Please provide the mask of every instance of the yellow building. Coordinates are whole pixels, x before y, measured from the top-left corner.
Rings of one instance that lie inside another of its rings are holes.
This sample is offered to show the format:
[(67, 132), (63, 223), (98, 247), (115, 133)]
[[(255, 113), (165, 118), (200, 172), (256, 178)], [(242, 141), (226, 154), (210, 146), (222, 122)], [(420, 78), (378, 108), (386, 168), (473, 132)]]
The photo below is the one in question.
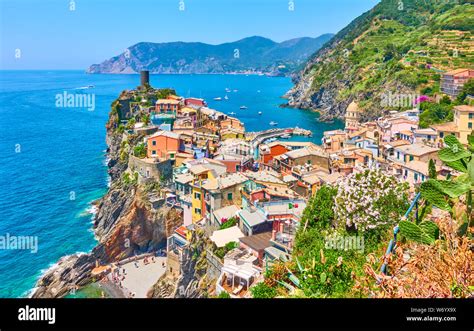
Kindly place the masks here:
[(354, 101), (352, 101), (349, 105), (346, 110), (345, 119), (345, 127), (346, 129), (351, 128), (356, 128), (359, 126), (360, 122), (360, 115), (361, 111), (358, 106), (358, 104)]
[(470, 135), (473, 130), (474, 126), (474, 107), (466, 105), (460, 105), (454, 107), (454, 120), (455, 121), (436, 125), (433, 125), (432, 128), (437, 131), (439, 139), (441, 140), (448, 134), (452, 134), (456, 136), (460, 142), (464, 145), (468, 145), (468, 135)]

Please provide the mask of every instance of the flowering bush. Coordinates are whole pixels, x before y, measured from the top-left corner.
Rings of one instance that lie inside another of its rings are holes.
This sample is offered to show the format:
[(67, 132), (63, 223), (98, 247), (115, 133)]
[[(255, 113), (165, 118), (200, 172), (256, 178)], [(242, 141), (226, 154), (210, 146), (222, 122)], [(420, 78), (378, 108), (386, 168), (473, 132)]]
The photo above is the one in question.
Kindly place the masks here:
[(386, 175), (377, 170), (367, 170), (366, 172), (350, 175), (339, 182), (338, 189), (334, 202), (334, 212), (336, 224), (341, 225), (345, 224), (348, 227), (355, 227), (358, 231), (363, 231), (376, 228), (381, 225), (390, 224), (395, 224), (400, 220), (400, 216), (407, 208), (407, 199), (408, 183), (399, 183), (395, 177)]

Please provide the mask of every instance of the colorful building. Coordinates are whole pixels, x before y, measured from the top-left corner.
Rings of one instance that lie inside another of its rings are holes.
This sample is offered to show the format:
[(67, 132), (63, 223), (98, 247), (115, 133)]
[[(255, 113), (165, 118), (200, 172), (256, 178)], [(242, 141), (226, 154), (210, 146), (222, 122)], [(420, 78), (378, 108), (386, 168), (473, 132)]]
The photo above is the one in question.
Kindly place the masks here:
[(452, 70), (447, 72), (442, 75), (440, 88), (442, 92), (448, 95), (453, 98), (459, 94), (463, 87), (466, 82), (470, 79), (474, 78), (474, 69), (461, 68), (461, 69)]
[(151, 158), (170, 159), (175, 159), (176, 154), (180, 151), (181, 146), (179, 134), (173, 132), (167, 131), (160, 131), (147, 138), (147, 157)]

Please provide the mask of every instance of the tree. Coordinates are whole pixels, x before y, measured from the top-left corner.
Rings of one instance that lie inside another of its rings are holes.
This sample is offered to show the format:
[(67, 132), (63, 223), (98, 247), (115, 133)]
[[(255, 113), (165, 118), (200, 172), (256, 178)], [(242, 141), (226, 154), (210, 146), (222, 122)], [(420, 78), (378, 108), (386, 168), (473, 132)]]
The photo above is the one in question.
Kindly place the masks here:
[(229, 228), (237, 224), (238, 223), (238, 219), (236, 217), (232, 217), (224, 221), (223, 222), (221, 226), (220, 225), (220, 230)]
[(351, 175), (347, 177), (339, 184), (337, 193), (334, 200), (334, 215), (336, 223), (341, 227), (355, 227), (356, 230), (363, 231), (370, 229), (374, 229), (382, 225), (393, 225), (397, 223), (400, 217), (407, 207), (407, 200), (408, 184), (399, 182), (395, 177), (387, 175), (378, 170), (366, 170), (365, 172)]
[(219, 298), (223, 299), (227, 299), (231, 298), (229, 293), (225, 292), (227, 291), (223, 291), (216, 297)]
[(324, 228), (328, 225), (332, 224), (334, 217), (334, 212), (333, 208), (334, 204), (334, 198), (337, 192), (337, 189), (331, 186), (327, 185), (323, 185), (316, 193), (314, 197), (310, 201), (307, 207), (304, 211), (305, 222), (302, 223), (306, 226), (311, 227), (317, 226), (319, 228)]
[(474, 95), (474, 79), (469, 79), (464, 85), (460, 93), (457, 97), (457, 101), (460, 103), (464, 103), (465, 100), (468, 95)]
[(262, 299), (270, 298), (274, 298), (276, 295), (276, 291), (274, 287), (269, 286), (263, 282), (262, 282), (250, 288), (253, 298), (264, 298)]
[(148, 114), (144, 114), (141, 119), (142, 122), (146, 125), (148, 125), (150, 122), (150, 115)]
[(141, 143), (136, 146), (135, 146), (133, 151), (134, 155), (135, 156), (139, 158), (145, 158), (146, 156), (146, 148), (144, 144), (142, 143)]
[(429, 162), (428, 170), (429, 174), (429, 178), (437, 179), (437, 173), (435, 163), (433, 159), (430, 159)]
[(133, 129), (136, 123), (136, 122), (135, 118), (131, 118), (127, 121), (126, 128), (129, 129)]

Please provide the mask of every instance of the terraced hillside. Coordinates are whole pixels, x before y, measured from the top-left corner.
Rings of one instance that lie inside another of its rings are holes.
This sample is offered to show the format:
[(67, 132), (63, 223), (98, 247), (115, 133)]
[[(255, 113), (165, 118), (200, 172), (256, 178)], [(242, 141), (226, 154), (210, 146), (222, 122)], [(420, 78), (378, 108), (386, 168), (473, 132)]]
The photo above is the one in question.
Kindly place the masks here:
[(321, 49), (312, 56), (303, 70), (294, 77), (295, 87), (288, 92), (288, 104), (295, 107), (316, 109), (322, 112), (323, 118), (342, 117), (349, 103), (355, 99), (363, 110), (366, 119), (378, 117), (387, 110), (404, 108), (381, 104), (382, 95), (388, 93), (433, 95), (439, 92), (440, 76), (443, 71), (463, 67), (474, 67), (474, 25), (471, 20), (474, 15), (474, 4), (463, 1), (445, 1), (405, 0), (401, 2), (390, 0), (382, 0), (379, 4), (353, 21)]

